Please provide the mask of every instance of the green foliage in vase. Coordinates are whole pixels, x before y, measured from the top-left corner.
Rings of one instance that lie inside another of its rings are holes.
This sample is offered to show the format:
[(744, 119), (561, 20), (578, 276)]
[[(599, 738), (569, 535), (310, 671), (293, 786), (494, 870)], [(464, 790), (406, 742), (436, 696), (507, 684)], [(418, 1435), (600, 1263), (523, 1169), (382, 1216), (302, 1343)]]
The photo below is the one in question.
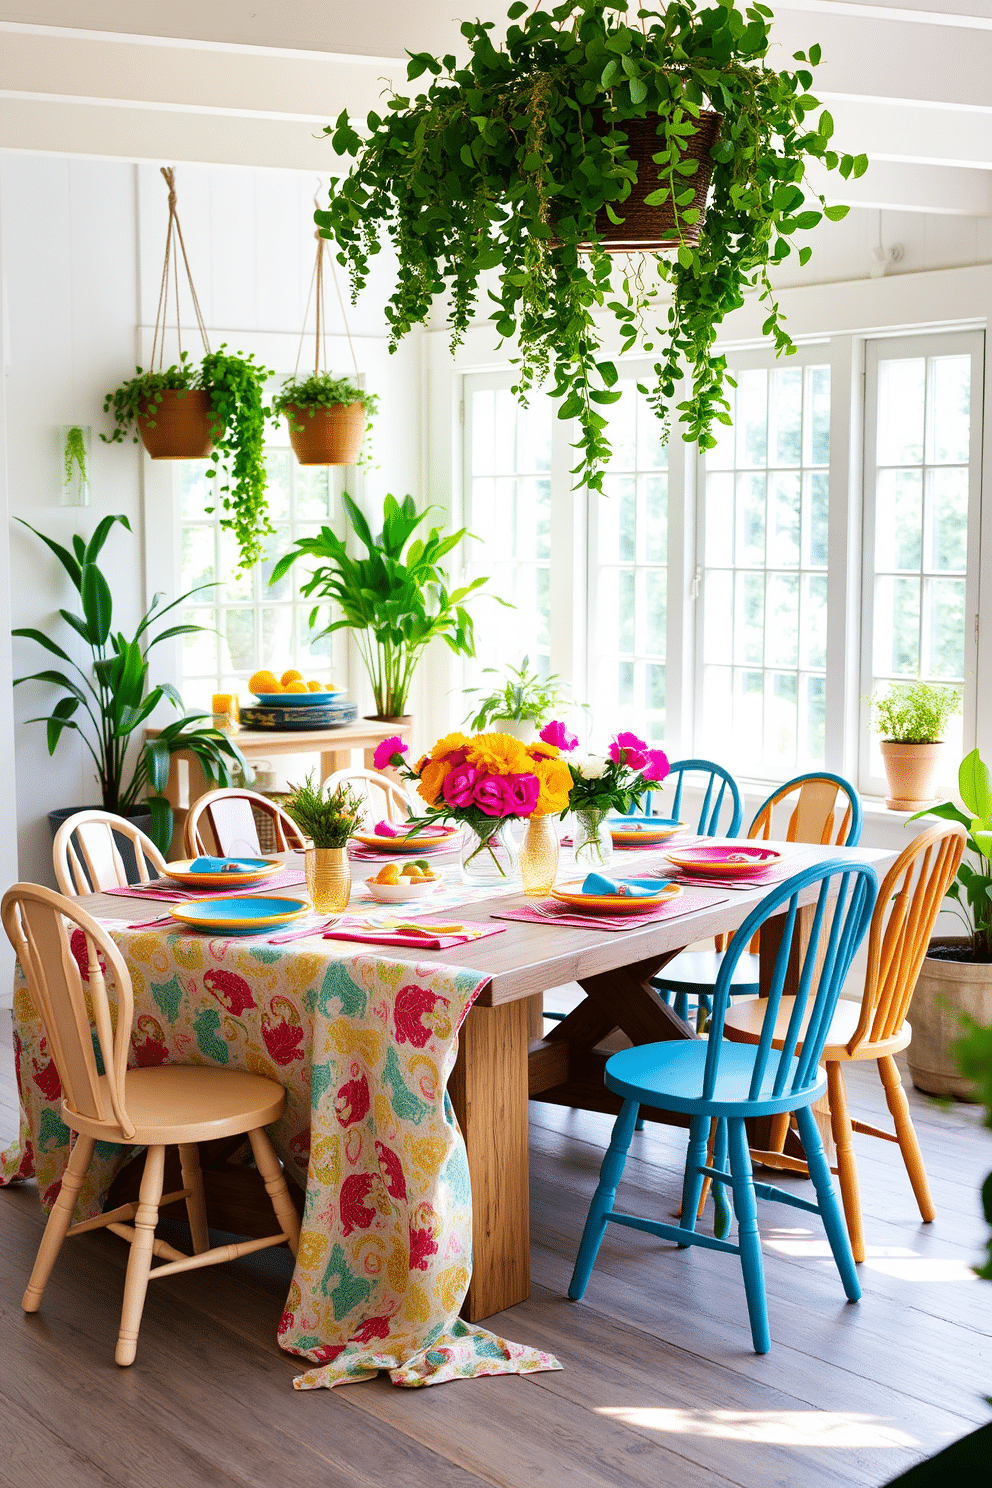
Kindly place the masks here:
[[(484, 288), (498, 335), (516, 339), (518, 397), (552, 376), (561, 419), (578, 419), (576, 482), (600, 491), (610, 448), (603, 407), (619, 399), (617, 366), (602, 355), (596, 312), (606, 306), (617, 322), (623, 351), (656, 352), (653, 383), (642, 389), (667, 426), (687, 362), (693, 386), (677, 405), (687, 439), (711, 448), (713, 420), (729, 422), (725, 359), (712, 352), (720, 324), (754, 286), (768, 306), (763, 329), (781, 354), (795, 351), (771, 288), (768, 271), (792, 253), (795, 235), (847, 214), (847, 206), (830, 206), (804, 179), (812, 159), (846, 177), (863, 175), (869, 161), (832, 148), (833, 119), (809, 91), (821, 48), (795, 53), (796, 72), (768, 67), (772, 11), (758, 3), (741, 12), (731, 0), (700, 9), (694, 0), (635, 10), (624, 0), (571, 0), (543, 9), (515, 0), (504, 44), (494, 43), (492, 22), (463, 22), (469, 58), (412, 53), (407, 76), (433, 75), (426, 94), (389, 97), (386, 114), (370, 113), (363, 139), (343, 112), (329, 132), (336, 152), (357, 157), (347, 177), (332, 181), (329, 206), (314, 216), (351, 274), (353, 296), (367, 283), (370, 258), (387, 235), (398, 257), (398, 283), (386, 308), (393, 348), (413, 327), (426, 321), (437, 298), (447, 297), (453, 348), (463, 339)], [(656, 181), (647, 204), (671, 206), (680, 232), (671, 258), (649, 252), (617, 270), (596, 226), (598, 212), (620, 224), (638, 165), (628, 148), (627, 122), (648, 119), (657, 125)], [(702, 108), (717, 111), (724, 120), (712, 156), (711, 196), (697, 245), (685, 240), (684, 228), (698, 228), (690, 148)], [(485, 287), (490, 270), (497, 273), (498, 291)], [(803, 265), (812, 249), (797, 249)]]
[[(382, 531), (375, 536), (359, 506), (345, 493), (343, 501), (353, 534), (366, 550), (366, 557), (352, 558), (346, 542), (325, 525), (318, 536), (298, 538), (293, 549), (278, 560), (269, 582), (275, 585), (299, 558), (313, 559), (317, 565), (301, 590), (304, 596), (330, 600), (340, 617), (317, 633), (324, 636), (344, 628), (352, 631), (371, 682), (378, 717), (399, 717), (404, 714), (414, 671), (428, 642), (440, 637), (456, 655), (475, 655), (474, 623), (465, 606), (467, 597), (489, 581), (480, 577), (452, 590), (441, 562), (467, 535), (464, 528), (445, 536), (435, 527), (423, 538), (413, 536), (432, 508), (419, 513), (411, 496), (399, 503), (393, 495), (385, 496)], [(310, 614), (311, 629), (317, 625), (319, 605)]]
[[(529, 721), (539, 726), (547, 723), (564, 702), (564, 691), (558, 674), (551, 674), (545, 679), (529, 669), (529, 657), (525, 656), (520, 667), (507, 666), (501, 674), (498, 668), (483, 668), (483, 673), (504, 677), (503, 685), (494, 687), (479, 700), (477, 710), (468, 722), (472, 731), (482, 731), (494, 721), (506, 719), (518, 722)], [(479, 688), (464, 689), (468, 694), (480, 692)]]
[(223, 344), (217, 352), (206, 353), (200, 366), (189, 361), (188, 353), (182, 352), (178, 363), (164, 370), (146, 372), (136, 367), (136, 375), (105, 396), (104, 412), (113, 411), (114, 427), (110, 435), (100, 435), (105, 442), (122, 443), (129, 432), (138, 443), (138, 422), (144, 403), (148, 405), (143, 421), (154, 428), (153, 412), (162, 402), (162, 391), (171, 390), (181, 394), (197, 389), (210, 392), (212, 416), (211, 436), (215, 446), (206, 474), (214, 479), (220, 471), (219, 492), (224, 513), (220, 525), (234, 534), (238, 546), (242, 568), (248, 568), (263, 556), (263, 538), (274, 530), (269, 519), (266, 498), (266, 474), (263, 453), (265, 422), (272, 411), (262, 401), (262, 384), (273, 373), (255, 362), (253, 355), (242, 357), (230, 355)]
[(84, 429), (80, 426), (70, 426), (66, 431), (63, 455), (63, 485), (66, 490), (72, 486), (74, 478), (78, 478), (81, 493), (86, 492), (90, 487)]
[(992, 777), (977, 748), (964, 757), (959, 769), (958, 790), (966, 812), (952, 802), (945, 802), (916, 813), (910, 820), (925, 816), (935, 816), (963, 824), (968, 830), (967, 847), (975, 861), (963, 860), (946, 895), (965, 923), (971, 944), (972, 957), (975, 962), (992, 962)]
[(876, 731), (884, 741), (904, 743), (936, 743), (941, 742), (948, 720), (961, 709), (961, 693), (956, 688), (918, 681), (892, 684), (887, 694), (875, 696), (870, 700), (874, 711), (874, 724)]
[[(122, 815), (141, 805), (152, 814), (152, 838), (164, 853), (172, 836), (172, 812), (164, 793), (173, 751), (191, 752), (212, 784), (231, 785), (233, 770), (250, 773), (245, 759), (227, 735), (211, 727), (198, 726), (209, 714), (185, 714), (179, 691), (166, 682), (149, 687), (149, 652), (160, 641), (204, 630), (196, 624), (171, 625), (152, 636), (150, 627), (198, 591), (193, 589), (159, 610), (160, 597), (157, 593), (131, 639), (113, 628), (113, 603), (110, 585), (96, 561), (115, 522), (131, 530), (125, 515), (103, 517), (88, 542), (78, 534), (73, 537), (71, 551), (23, 522), (57, 557), (79, 596), (82, 615), (61, 608), (59, 614), (90, 650), (90, 665), (82, 666), (45, 631), (28, 627), (14, 629), (12, 635), (33, 641), (67, 665), (70, 671), (47, 670), (14, 678), (15, 685), (36, 680), (64, 691), (50, 713), (27, 721), (46, 723), (48, 751), (52, 755), (65, 731), (76, 732), (94, 760), (105, 810)], [(183, 716), (163, 727), (155, 738), (141, 740), (142, 727), (163, 700), (168, 700)], [(139, 739), (138, 755), (128, 770), (128, 746)]]
[(283, 802), (283, 808), (310, 839), (316, 848), (343, 848), (361, 824), (364, 814), (364, 802), (344, 783), (332, 792), (314, 783), (312, 774), (300, 785), (291, 785), (289, 795)]

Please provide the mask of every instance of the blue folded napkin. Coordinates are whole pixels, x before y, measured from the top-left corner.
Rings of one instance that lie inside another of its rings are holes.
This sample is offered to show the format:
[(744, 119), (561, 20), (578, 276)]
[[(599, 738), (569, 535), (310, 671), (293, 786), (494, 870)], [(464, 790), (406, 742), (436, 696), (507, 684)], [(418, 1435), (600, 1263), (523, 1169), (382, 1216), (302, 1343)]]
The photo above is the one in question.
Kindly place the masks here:
[(625, 879), (615, 880), (596, 873), (589, 873), (582, 884), (582, 893), (601, 896), (652, 897), (658, 894), (667, 884), (667, 880), (653, 879)]
[(269, 866), (267, 860), (256, 858), (233, 858), (202, 856), (191, 861), (189, 865), (189, 871), (201, 873), (217, 873), (248, 872)]

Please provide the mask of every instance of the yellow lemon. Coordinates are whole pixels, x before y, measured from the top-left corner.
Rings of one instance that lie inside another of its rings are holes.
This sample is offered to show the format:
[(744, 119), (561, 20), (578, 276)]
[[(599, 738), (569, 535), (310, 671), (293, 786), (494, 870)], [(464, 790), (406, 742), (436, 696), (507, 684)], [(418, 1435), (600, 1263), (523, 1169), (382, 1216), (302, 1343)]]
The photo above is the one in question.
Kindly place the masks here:
[(302, 680), (297, 681), (295, 680), (288, 683), (285, 687), (285, 692), (295, 694), (305, 694), (308, 690), (305, 684)]
[(312, 693), (315, 693), (323, 690), (323, 684), (315, 680), (311, 680), (306, 683), (307, 690)]
[(397, 864), (392, 863), (384, 866), (380, 871), (376, 878), (376, 882), (385, 885), (397, 885), (400, 881), (400, 872)]
[(252, 675), (248, 682), (249, 689), (255, 696), (274, 692), (280, 690), (280, 685), (272, 672), (265, 670), (259, 670)]
[(293, 669), (289, 669), (282, 674), (281, 681), (284, 687), (288, 688), (291, 683), (297, 682), (303, 680), (302, 675), (298, 670)]

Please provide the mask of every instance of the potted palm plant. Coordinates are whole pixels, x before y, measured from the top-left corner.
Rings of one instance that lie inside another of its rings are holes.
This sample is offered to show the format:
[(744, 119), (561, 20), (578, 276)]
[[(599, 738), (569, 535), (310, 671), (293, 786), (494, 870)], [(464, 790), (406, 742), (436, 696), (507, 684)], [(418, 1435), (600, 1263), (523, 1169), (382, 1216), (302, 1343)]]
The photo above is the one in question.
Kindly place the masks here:
[[(781, 353), (794, 350), (769, 282), (769, 271), (794, 251), (795, 235), (847, 214), (804, 183), (809, 161), (854, 177), (867, 170), (867, 156), (840, 153), (832, 144), (833, 120), (810, 91), (820, 47), (795, 54), (796, 72), (768, 66), (772, 12), (763, 5), (741, 12), (731, 0), (711, 7), (687, 0), (636, 9), (623, 0), (570, 0), (541, 7), (514, 0), (505, 41), (494, 40), (491, 21), (464, 22), (467, 59), (412, 52), (407, 78), (432, 74), (426, 93), (390, 98), (385, 114), (371, 113), (361, 136), (344, 112), (328, 130), (336, 152), (356, 157), (349, 174), (332, 182), (328, 208), (315, 213), (321, 232), (335, 244), (358, 296), (382, 235), (391, 240), (400, 268), (387, 311), (393, 345), (431, 315), (435, 300), (445, 297), (454, 345), (476, 316), (480, 288), (488, 295), (495, 330), (518, 346), (516, 391), (521, 397), (551, 374), (560, 417), (579, 422), (577, 484), (600, 490), (610, 449), (602, 407), (619, 399), (617, 367), (602, 352), (601, 307), (616, 317), (622, 351), (657, 351), (649, 402), (667, 420), (688, 361), (693, 386), (678, 406), (687, 438), (711, 448), (713, 420), (729, 423), (725, 359), (712, 353), (720, 324), (754, 286), (768, 305), (763, 329)], [(616, 270), (611, 255), (633, 250), (654, 262)]]
[[(480, 732), (492, 728), (515, 737), (525, 744), (533, 742), (540, 728), (548, 722), (564, 702), (564, 691), (557, 673), (544, 678), (529, 669), (529, 657), (525, 656), (519, 668), (508, 665), (501, 674), (497, 668), (483, 668), (483, 673), (503, 678), (502, 683), (494, 686), (479, 699), (469, 723), (471, 730)], [(482, 688), (467, 688), (466, 694), (480, 693)]]
[[(351, 531), (367, 552), (357, 559), (348, 554), (347, 542), (325, 525), (318, 536), (303, 537), (276, 563), (269, 583), (276, 584), (299, 558), (310, 558), (317, 565), (300, 590), (306, 597), (330, 601), (339, 616), (318, 633), (323, 636), (344, 628), (352, 631), (372, 686), (377, 719), (404, 722), (412, 677), (428, 643), (440, 637), (454, 654), (475, 655), (474, 624), (465, 604), (471, 594), (489, 581), (482, 576), (452, 590), (441, 562), (463, 539), (467, 528), (443, 537), (440, 528), (431, 528), (426, 538), (413, 537), (432, 507), (418, 513), (412, 497), (385, 496), (382, 531), (375, 536), (357, 504), (345, 493), (343, 500)], [(310, 626), (316, 626), (319, 606), (310, 614)]]
[(914, 1037), (906, 1053), (914, 1085), (927, 1093), (970, 1099), (971, 1086), (958, 1067), (952, 1048), (960, 1033), (962, 1015), (982, 1024), (992, 1024), (992, 776), (976, 748), (965, 757), (959, 768), (958, 789), (965, 811), (951, 801), (931, 806), (916, 816), (930, 815), (962, 823), (968, 830), (967, 852), (946, 895), (951, 907), (962, 919), (967, 933), (961, 937), (933, 937), (919, 974), (910, 1009)]
[[(45, 631), (26, 627), (14, 629), (13, 635), (35, 642), (68, 666), (69, 671), (47, 670), (15, 678), (15, 685), (36, 681), (59, 687), (64, 693), (48, 714), (28, 721), (46, 723), (48, 752), (53, 755), (65, 731), (77, 733), (94, 761), (104, 810), (135, 819), (164, 854), (172, 837), (172, 809), (164, 795), (172, 753), (182, 750), (193, 754), (211, 783), (230, 785), (233, 770), (247, 771), (246, 761), (227, 734), (200, 724), (207, 714), (185, 715), (180, 695), (168, 682), (149, 687), (149, 652), (159, 641), (204, 629), (193, 624), (172, 624), (152, 635), (151, 626), (188, 599), (193, 590), (160, 609), (157, 594), (131, 640), (113, 629), (113, 604), (110, 586), (96, 561), (115, 522), (130, 530), (126, 516), (105, 516), (88, 541), (76, 534), (71, 551), (23, 522), (50, 549), (65, 570), (80, 598), (82, 615), (62, 608), (60, 615), (90, 649), (90, 666), (81, 665)], [(166, 699), (180, 711), (180, 717), (140, 744), (136, 758), (128, 759), (128, 747), (159, 704)], [(84, 805), (55, 810), (48, 815), (54, 830)]]
[(917, 681), (892, 685), (887, 694), (873, 697), (871, 701), (889, 788), (886, 804), (892, 811), (918, 811), (934, 800), (933, 783), (940, 761), (946, 724), (961, 708), (961, 695), (956, 688)]
[(354, 465), (363, 463), (363, 447), (377, 404), (376, 395), (369, 393), (348, 377), (335, 378), (328, 372), (317, 371), (305, 377), (289, 379), (272, 401), (273, 415), (285, 414), (292, 446), (300, 465)]

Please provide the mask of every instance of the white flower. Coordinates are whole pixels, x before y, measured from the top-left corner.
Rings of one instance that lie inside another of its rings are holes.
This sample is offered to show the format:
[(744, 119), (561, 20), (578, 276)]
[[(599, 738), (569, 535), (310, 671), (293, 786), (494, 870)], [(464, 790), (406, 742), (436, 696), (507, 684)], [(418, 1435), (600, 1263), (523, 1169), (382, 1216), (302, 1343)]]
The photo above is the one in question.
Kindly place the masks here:
[(576, 771), (585, 779), (599, 779), (605, 774), (608, 762), (605, 757), (593, 754), (574, 756), (569, 762)]

